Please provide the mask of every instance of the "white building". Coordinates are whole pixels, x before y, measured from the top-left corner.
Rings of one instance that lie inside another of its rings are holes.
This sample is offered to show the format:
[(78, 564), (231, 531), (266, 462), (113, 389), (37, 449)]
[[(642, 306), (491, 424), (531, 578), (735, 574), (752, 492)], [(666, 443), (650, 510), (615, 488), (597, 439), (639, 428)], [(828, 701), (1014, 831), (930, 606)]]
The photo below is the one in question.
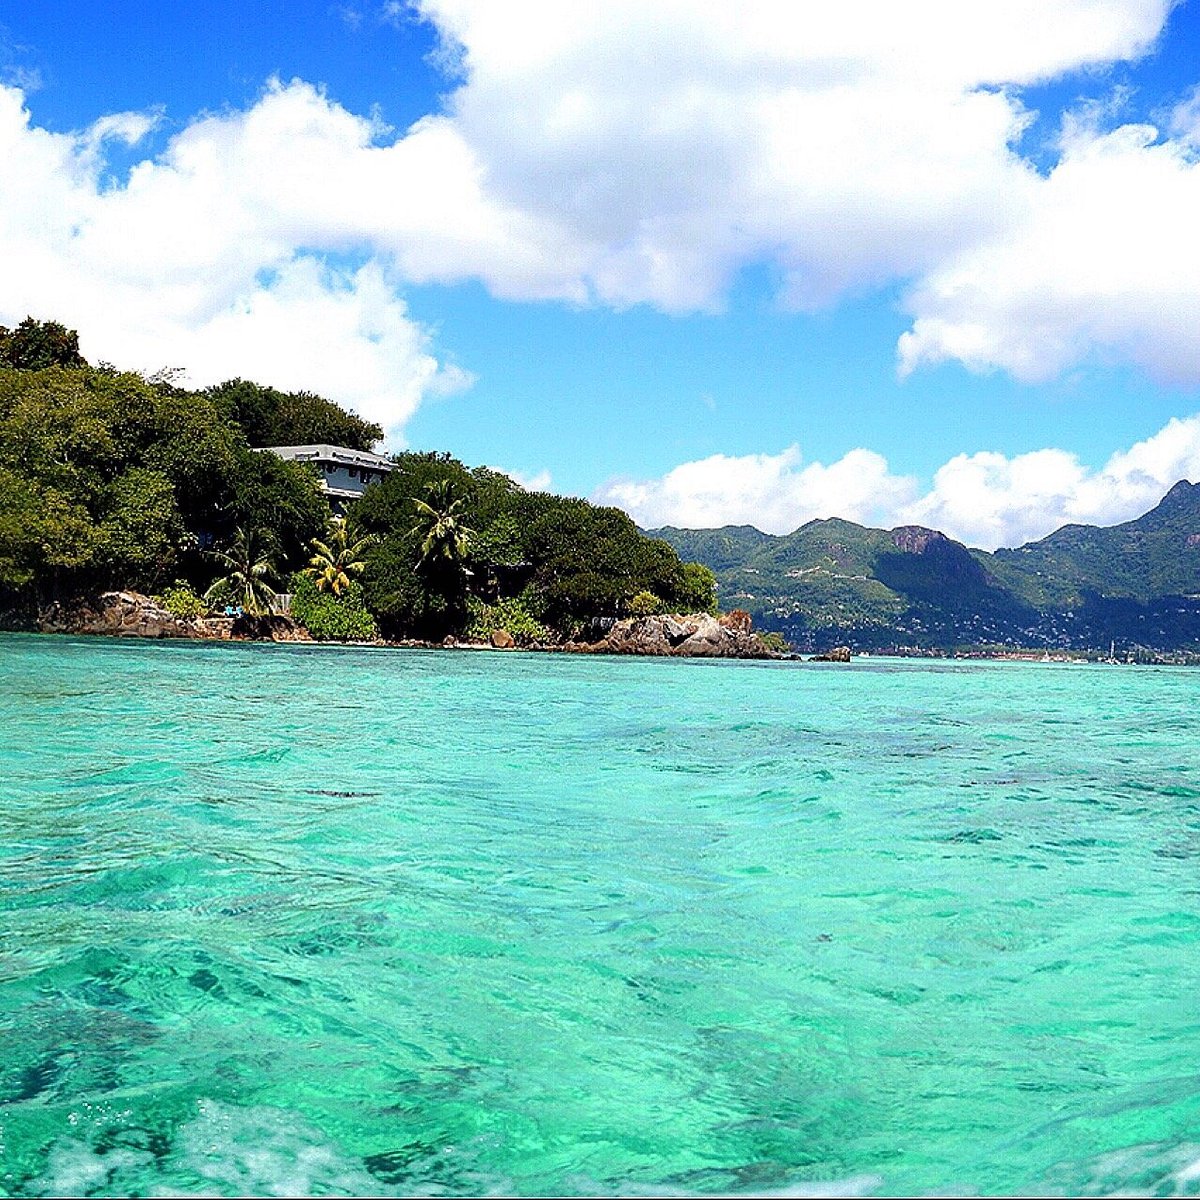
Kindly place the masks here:
[(335, 512), (341, 512), (348, 503), (361, 497), (369, 485), (381, 481), (396, 465), (388, 459), (374, 454), (326, 444), (267, 447), (267, 450), (286, 460), (313, 464), (317, 470), (323, 491)]

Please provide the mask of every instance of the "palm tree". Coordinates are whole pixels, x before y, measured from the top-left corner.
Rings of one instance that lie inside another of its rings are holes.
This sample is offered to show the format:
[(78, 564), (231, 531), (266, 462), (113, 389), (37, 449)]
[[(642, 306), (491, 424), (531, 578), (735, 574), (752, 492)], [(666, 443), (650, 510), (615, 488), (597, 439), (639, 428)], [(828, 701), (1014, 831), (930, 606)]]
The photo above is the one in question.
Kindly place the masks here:
[(205, 600), (214, 599), (221, 590), (227, 591), (235, 602), (247, 613), (261, 615), (268, 610), (277, 593), (266, 582), (274, 573), (273, 563), (259, 531), (240, 528), (235, 530), (228, 549), (215, 551), (211, 555), (227, 570), (205, 593)]
[(453, 496), (453, 485), (449, 479), (432, 482), (426, 489), (426, 499), (412, 498), (419, 520), (410, 533), (421, 539), (420, 564), (427, 571), (436, 572), (438, 568), (451, 569), (453, 573), (468, 577), (471, 573), (465, 565), (475, 531), (465, 524), (464, 513), (465, 500)]
[(365, 566), (362, 556), (376, 540), (372, 535), (358, 537), (344, 521), (332, 526), (326, 542), (314, 538), (309, 546), (314, 552), (304, 573), (314, 579), (318, 591), (331, 591), (338, 596), (350, 587), (352, 576), (361, 574)]

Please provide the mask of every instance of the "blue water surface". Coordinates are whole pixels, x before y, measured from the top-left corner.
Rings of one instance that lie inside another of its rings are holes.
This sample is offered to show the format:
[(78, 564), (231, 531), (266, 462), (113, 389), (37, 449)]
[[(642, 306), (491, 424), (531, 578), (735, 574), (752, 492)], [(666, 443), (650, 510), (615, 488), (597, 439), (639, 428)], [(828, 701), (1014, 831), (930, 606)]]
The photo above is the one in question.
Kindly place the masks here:
[(1017, 1192), (1195, 1194), (1200, 1185), (1200, 673), (1183, 669), (861, 659), (849, 666), (128, 641), (8, 635), (0, 638), (0, 1190), (12, 1194), (587, 1194)]

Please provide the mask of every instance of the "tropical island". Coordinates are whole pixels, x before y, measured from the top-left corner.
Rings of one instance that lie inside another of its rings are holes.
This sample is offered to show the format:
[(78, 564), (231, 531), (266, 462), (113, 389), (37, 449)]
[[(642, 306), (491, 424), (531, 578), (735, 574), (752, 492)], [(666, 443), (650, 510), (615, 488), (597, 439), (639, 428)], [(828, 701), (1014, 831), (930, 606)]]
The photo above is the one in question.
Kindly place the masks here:
[[(0, 611), (6, 628), (87, 629), (102, 599), (136, 606), (149, 598), (184, 631), (269, 636), (297, 625), (315, 640), (454, 642), (559, 647), (577, 644), (613, 648), (614, 625), (655, 618), (661, 636), (650, 652), (778, 653), (780, 640), (754, 638), (744, 617), (717, 623), (714, 573), (682, 559), (666, 541), (645, 536), (625, 513), (579, 499), (529, 491), (497, 470), (467, 466), (447, 453), (401, 452), (386, 460), (371, 453), (384, 430), (320, 396), (235, 380), (197, 392), (177, 386), (168, 372), (151, 378), (83, 360), (74, 330), (29, 318), (14, 329), (0, 329)], [(342, 474), (349, 487), (331, 487), (319, 468), (325, 450), (325, 471)], [(669, 613), (690, 615), (690, 622), (663, 624)]]
[(1200, 487), (1181, 480), (1151, 513), (1116, 527), (1067, 526), (1037, 542), (988, 554), (917, 525), (880, 531), (838, 519), (812, 521), (784, 537), (751, 528), (641, 530), (622, 510), (525, 488), (500, 472), (433, 451), (375, 455), (384, 430), (329, 400), (237, 379), (198, 391), (179, 387), (169, 371), (150, 377), (84, 361), (76, 334), (59, 323), (28, 318), (12, 330), (0, 327), (0, 622), (5, 628), (103, 632), (120, 620), (171, 634), (611, 651), (756, 656), (847, 647), (857, 652), (993, 654), (1034, 650), (1187, 661), (1200, 655)]

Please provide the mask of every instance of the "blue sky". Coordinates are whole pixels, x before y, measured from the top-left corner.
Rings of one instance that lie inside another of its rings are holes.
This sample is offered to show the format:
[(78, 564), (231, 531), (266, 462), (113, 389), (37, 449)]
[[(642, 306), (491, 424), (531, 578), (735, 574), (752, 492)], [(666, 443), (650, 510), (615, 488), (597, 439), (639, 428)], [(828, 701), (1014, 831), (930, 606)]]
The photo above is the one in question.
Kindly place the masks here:
[[(938, 2), (891, 5), (879, 39), (820, 5), (746, 4), (731, 28), (729, 5), (614, 6), (607, 25), (583, 6), (434, 0), (420, 8), (378, 2), (0, 3), (0, 80), (10, 91), (8, 167), (0, 166), (0, 226), (17, 230), (0, 296), (0, 321), (56, 315), (79, 326), (88, 355), (141, 369), (181, 365), (198, 384), (235, 374), (319, 390), (386, 421), (392, 444), (438, 449), (627, 507), (643, 523), (746, 521), (780, 532), (816, 515), (933, 523), (977, 544), (1017, 543), (1070, 519), (1109, 521), (1135, 515), (1181, 474), (1200, 475), (1200, 363), (1188, 348), (1200, 314), (1200, 283), (1185, 278), (1197, 256), (1196, 202), (1200, 7), (1149, 0), (982, 1), (973, 24)], [(18, 174), (40, 185), (21, 201)]]

